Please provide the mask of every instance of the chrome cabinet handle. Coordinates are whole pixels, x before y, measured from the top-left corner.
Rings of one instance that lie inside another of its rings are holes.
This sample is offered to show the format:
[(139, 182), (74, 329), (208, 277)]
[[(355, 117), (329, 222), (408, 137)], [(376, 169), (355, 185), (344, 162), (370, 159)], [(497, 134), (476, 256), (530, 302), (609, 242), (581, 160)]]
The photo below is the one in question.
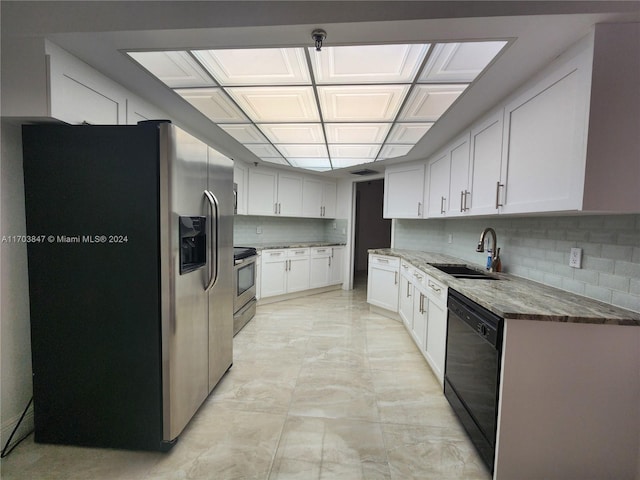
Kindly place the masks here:
[(276, 213), (281, 214), (281, 203), (278, 203), (278, 212)]
[(390, 262), (386, 259), (378, 259), (376, 260), (380, 263), (387, 263), (387, 264)]
[(421, 214), (422, 203), (420, 202), (418, 202), (418, 210), (417, 215), (420, 216)]
[(464, 193), (464, 207), (463, 211), (469, 211), (470, 209), (467, 204), (468, 196), (471, 192), (467, 190), (465, 190)]
[(446, 199), (443, 195), (441, 198), (441, 204), (440, 213), (443, 214), (445, 213), (445, 209), (444, 204)]
[(278, 214), (278, 209), (277, 205), (279, 204), (275, 203), (274, 204), (274, 214)]
[(393, 273), (395, 274), (394, 278), (394, 284), (397, 285), (398, 283), (398, 273), (397, 271)]
[(460, 196), (460, 212), (464, 212), (464, 194), (465, 194), (464, 190), (462, 190)]
[(410, 282), (407, 281), (407, 291), (406, 296), (408, 299), (411, 295), (410, 294)]
[(420, 292), (419, 309), (419, 313), (424, 313), (424, 298), (425, 298), (423, 294), (421, 293)]
[(433, 291), (440, 292), (441, 290), (441, 288), (437, 288), (435, 287), (437, 286), (430, 281), (429, 280), (428, 285)]
[(419, 280), (421, 280), (423, 277), (420, 275), (416, 273), (412, 274), (415, 275), (413, 276)]
[(503, 185), (505, 184), (501, 184), (500, 181), (497, 181), (496, 193), (495, 208), (497, 209), (502, 206), (504, 205), (500, 203), (499, 202), (500, 188), (505, 186)]
[(330, 268), (331, 264), (331, 258), (333, 257), (328, 257), (328, 265)]

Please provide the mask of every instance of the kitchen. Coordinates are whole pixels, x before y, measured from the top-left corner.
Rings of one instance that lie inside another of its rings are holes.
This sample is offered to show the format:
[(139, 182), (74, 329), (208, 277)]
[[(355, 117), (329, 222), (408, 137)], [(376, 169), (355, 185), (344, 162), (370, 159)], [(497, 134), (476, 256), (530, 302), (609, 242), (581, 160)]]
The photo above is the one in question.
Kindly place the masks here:
[[(395, 219), (393, 247), (432, 251), (435, 244), (442, 251), (476, 264), (482, 264), (484, 258), (474, 250), (479, 233), (487, 225), (495, 226), (502, 249), (503, 264), (514, 274), (569, 290), (578, 289), (586, 295), (637, 311), (637, 271), (638, 219), (636, 214), (616, 216), (518, 216), (477, 220), (452, 218), (432, 220)], [(604, 20), (577, 16), (526, 17), (527, 12), (538, 13), (528, 1), (525, 10), (511, 11), (511, 15), (522, 14), (523, 18), (507, 17), (487, 20), (451, 19), (439, 26), (423, 12), (425, 20), (405, 23), (400, 30), (391, 20), (408, 20), (414, 12), (384, 11), (384, 17), (380, 11), (361, 12), (351, 4), (334, 13), (326, 12), (314, 18), (318, 12), (311, 9), (306, 12), (280, 11), (283, 19), (290, 18), (290, 28), (258, 26), (252, 32), (228, 26), (276, 21), (262, 12), (254, 14), (260, 18), (239, 19), (237, 10), (227, 9), (216, 16), (218, 34), (234, 45), (300, 45), (311, 41), (309, 24), (323, 18), (322, 26), (328, 31), (327, 46), (332, 38), (336, 43), (406, 39), (424, 40), (425, 25), (435, 38), (454, 39), (461, 33), (443, 31), (455, 24), (465, 24), (465, 38), (518, 37), (521, 45), (545, 24), (548, 29), (545, 38), (535, 37), (539, 50), (528, 44), (531, 65), (506, 77), (486, 72), (483, 90), (465, 99), (477, 104), (474, 118), (494, 105), (543, 66), (588, 32), (591, 24)], [(110, 26), (100, 25), (102, 18), (79, 6), (76, 13), (78, 24), (65, 24), (75, 19), (70, 13), (43, 15), (34, 7), (34, 14), (41, 20), (30, 22), (36, 36), (27, 35), (26, 20), (10, 16), (17, 26), (12, 31), (20, 37), (16, 50), (4, 54), (8, 44), (3, 36), (3, 63), (18, 56), (20, 69), (40, 68), (39, 59), (27, 56), (30, 49), (38, 50), (37, 35), (45, 34), (70, 50), (75, 41), (76, 56), (82, 54), (82, 44), (101, 54), (90, 59), (93, 66), (123, 84), (130, 83), (109, 59), (115, 54), (106, 51), (108, 46), (134, 42), (134, 32), (109, 35)], [(25, 253), (21, 264), (4, 258), (2, 264), (14, 269), (3, 289), (3, 370), (3, 411), (3, 438), (6, 419), (16, 420), (29, 397), (28, 305), (24, 293), (26, 289)], [(331, 220), (305, 220), (320, 239), (350, 244), (352, 180), (338, 179), (336, 229)], [(163, 86), (145, 79), (150, 96), (178, 121), (203, 137), (211, 136), (208, 123), (181, 100), (167, 94)], [(468, 112), (453, 111), (428, 133), (435, 144), (442, 145), (469, 124)], [(46, 116), (36, 108), (27, 110), (37, 104), (40, 76), (20, 76), (26, 94), (13, 97), (25, 110), (21, 116), (30, 117)], [(20, 165), (7, 163), (7, 159), (15, 158), (21, 147), (10, 141), (16, 130), (3, 124), (3, 191), (7, 191), (4, 175), (21, 178)], [(119, 30), (171, 28), (167, 16), (161, 19), (149, 14), (134, 16), (127, 10)], [(17, 192), (3, 212), (3, 232), (21, 233), (15, 225), (24, 224), (24, 211), (17, 199), (24, 195)], [(281, 219), (277, 227), (284, 238), (272, 233), (270, 219), (264, 216), (263, 235), (270, 234), (269, 242), (289, 241), (298, 221)], [(584, 268), (579, 276), (563, 262), (574, 242), (584, 242)], [(229, 136), (216, 135), (216, 146), (236, 158), (246, 158), (247, 152)], [(368, 29), (372, 25), (328, 26), (348, 19), (380, 21), (381, 31)], [(622, 18), (637, 20), (633, 4), (615, 5), (607, 8), (630, 9)], [(615, 275), (615, 261), (629, 263), (626, 275)], [(424, 151), (424, 145), (418, 145), (414, 160), (429, 157), (433, 152)], [(132, 28), (125, 18), (144, 18), (143, 24)], [(195, 46), (204, 44), (202, 38), (180, 40)], [(498, 82), (501, 89), (487, 91), (486, 82)], [(186, 22), (179, 12), (175, 12), (175, 29), (181, 21)], [(160, 41), (150, 34), (147, 49)], [(3, 80), (3, 92), (13, 85)], [(192, 28), (204, 26), (192, 19)], [(144, 73), (135, 68), (136, 79)], [(3, 22), (8, 21), (4, 4)], [(17, 398), (4, 397), (14, 391)], [(311, 240), (303, 236), (292, 240)], [(451, 17), (464, 15), (447, 12)], [(340, 238), (344, 227), (346, 239)], [(82, 31), (104, 33), (93, 35)], [(39, 25), (46, 20), (52, 25)]]

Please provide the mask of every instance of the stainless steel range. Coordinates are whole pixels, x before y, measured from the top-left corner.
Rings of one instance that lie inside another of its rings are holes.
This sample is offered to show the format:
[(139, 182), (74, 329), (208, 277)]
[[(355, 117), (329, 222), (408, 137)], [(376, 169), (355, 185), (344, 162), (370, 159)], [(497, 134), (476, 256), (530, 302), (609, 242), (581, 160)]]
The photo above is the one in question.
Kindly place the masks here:
[(255, 248), (245, 247), (234, 247), (234, 273), (233, 277), (234, 307), (234, 314), (233, 318), (234, 328), (234, 336), (254, 317), (256, 310), (256, 267), (257, 253)]

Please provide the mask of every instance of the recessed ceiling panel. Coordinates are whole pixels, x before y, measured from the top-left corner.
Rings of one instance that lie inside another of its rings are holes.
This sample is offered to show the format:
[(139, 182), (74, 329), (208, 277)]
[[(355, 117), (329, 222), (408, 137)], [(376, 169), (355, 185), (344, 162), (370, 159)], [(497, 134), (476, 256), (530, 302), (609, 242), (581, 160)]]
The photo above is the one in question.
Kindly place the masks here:
[(385, 145), (381, 150), (379, 155), (378, 160), (389, 158), (393, 158), (405, 155), (410, 151), (413, 145)]
[(401, 114), (399, 120), (405, 121), (435, 122), (451, 105), (460, 95), (468, 85), (416, 85)]
[(317, 123), (314, 124), (263, 124), (259, 125), (260, 128), (272, 143), (291, 143), (295, 144), (306, 143), (324, 143), (325, 141), (321, 124)]
[(324, 120), (330, 122), (354, 122), (368, 121), (379, 122), (392, 121), (395, 117), (401, 104), (405, 97), (409, 87), (405, 85), (365, 85), (361, 86), (333, 86), (317, 87)]
[(332, 159), (332, 163), (334, 168), (345, 168), (365, 163), (370, 163), (370, 160), (362, 159)]
[(437, 44), (420, 77), (418, 82), (454, 82), (471, 83), (477, 76), (494, 58), (507, 42), (496, 41), (494, 42), (471, 42), (459, 43)]
[(367, 159), (370, 161), (374, 161), (380, 149), (380, 145), (372, 145), (360, 144), (356, 145), (334, 144), (329, 144), (329, 151), (332, 159)]
[(263, 157), (272, 158), (281, 157), (282, 155), (275, 149), (273, 145), (266, 143), (268, 144), (247, 144), (244, 146), (248, 149), (258, 157), (263, 158)]
[(218, 126), (220, 127), (233, 137), (239, 142), (245, 144), (261, 144), (268, 143), (268, 141), (260, 131), (260, 130), (251, 124), (219, 124)]
[(275, 122), (281, 123), (304, 122), (319, 122), (319, 116), (312, 87), (233, 87), (226, 90), (254, 123)]
[(430, 122), (431, 123), (397, 123), (395, 125), (385, 143), (396, 144), (414, 144), (418, 142), (431, 127), (434, 123)]
[(315, 79), (318, 84), (337, 83), (354, 83), (358, 84), (379, 83), (412, 83), (428, 49), (429, 45), (408, 45), (376, 45), (325, 47), (319, 53), (310, 47), (309, 51), (314, 71)]
[(348, 144), (365, 143), (370, 144), (383, 142), (392, 124), (390, 123), (327, 123), (325, 127), (328, 143), (343, 143)]
[(291, 164), (284, 159), (285, 158), (279, 157), (260, 157), (263, 161), (276, 164), (283, 165), (289, 165)]
[(286, 158), (324, 158), (328, 157), (327, 149), (325, 144), (277, 144), (276, 146)]
[(171, 88), (209, 86), (216, 85), (212, 79), (192, 57), (186, 51), (160, 51), (158, 52), (128, 52), (128, 55), (134, 59), (151, 73)]
[(220, 88), (205, 88), (203, 89), (175, 89), (176, 92), (215, 123), (239, 123), (248, 122), (248, 119), (242, 113)]
[(263, 49), (236, 49), (214, 50), (196, 50), (192, 52), (217, 80), (222, 85), (276, 85), (299, 84), (310, 84), (310, 79), (303, 48), (265, 48)]
[(292, 166), (308, 169), (312, 170), (321, 171), (331, 170), (331, 164), (328, 157), (318, 158), (297, 158), (293, 157), (288, 159)]

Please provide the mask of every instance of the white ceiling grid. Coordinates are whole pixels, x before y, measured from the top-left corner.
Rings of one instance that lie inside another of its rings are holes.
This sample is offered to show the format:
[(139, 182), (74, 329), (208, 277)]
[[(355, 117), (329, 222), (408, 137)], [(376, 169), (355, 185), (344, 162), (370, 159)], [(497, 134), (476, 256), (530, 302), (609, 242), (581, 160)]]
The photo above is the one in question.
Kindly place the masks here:
[(261, 159), (268, 162), (321, 171), (346, 167), (406, 155), (497, 55), (507, 41), (435, 44), (410, 44), (325, 47), (319, 53), (312, 48), (279, 48), (204, 50), (157, 52), (129, 52), (130, 56)]

